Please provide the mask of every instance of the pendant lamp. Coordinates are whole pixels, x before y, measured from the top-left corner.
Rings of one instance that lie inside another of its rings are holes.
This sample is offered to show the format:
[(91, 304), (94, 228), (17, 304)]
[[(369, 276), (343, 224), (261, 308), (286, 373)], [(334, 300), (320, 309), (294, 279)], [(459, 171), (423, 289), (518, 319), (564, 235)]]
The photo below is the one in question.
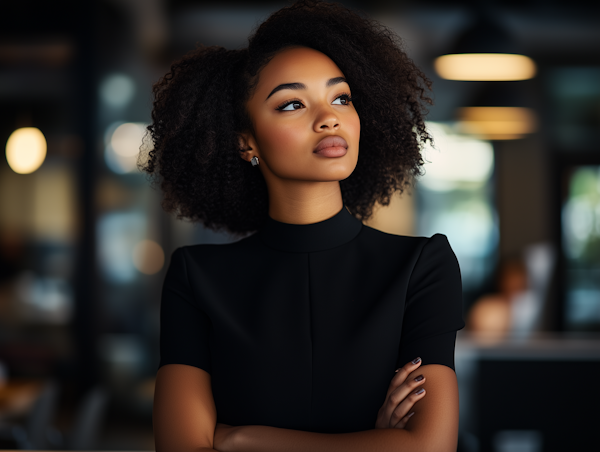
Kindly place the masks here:
[(529, 134), (534, 133), (538, 127), (538, 121), (537, 116), (532, 108), (529, 96), (530, 90), (527, 82), (484, 82), (477, 89), (474, 96), (467, 102), (465, 106), (457, 109), (455, 127), (458, 132), (487, 140), (510, 140), (523, 138)]
[(519, 53), (513, 40), (505, 28), (500, 25), (496, 16), (490, 8), (480, 4), (474, 12), (473, 18), (470, 26), (461, 33), (452, 49), (446, 54), (438, 57), (434, 62), (435, 71), (442, 78), (450, 80), (477, 81), (507, 81), (526, 80), (535, 76), (536, 66), (532, 59)]

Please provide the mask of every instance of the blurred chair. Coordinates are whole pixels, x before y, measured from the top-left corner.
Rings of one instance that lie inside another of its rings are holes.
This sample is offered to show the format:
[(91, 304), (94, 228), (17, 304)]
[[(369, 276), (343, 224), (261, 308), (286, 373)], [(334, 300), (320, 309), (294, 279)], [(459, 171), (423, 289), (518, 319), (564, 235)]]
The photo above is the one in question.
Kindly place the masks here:
[(19, 449), (25, 450), (30, 449), (47, 449), (47, 444), (46, 435), (55, 412), (58, 393), (58, 388), (56, 382), (52, 381), (48, 381), (45, 385), (30, 412), (24, 425), (18, 424), (0, 424), (0, 438), (14, 441)]
[(106, 390), (99, 386), (92, 389), (83, 400), (78, 414), (68, 438), (67, 445), (69, 450), (90, 450), (94, 448), (102, 423), (106, 409), (108, 399)]
[(75, 415), (74, 422), (69, 432), (64, 435), (61, 431), (52, 427), (47, 430), (46, 434), (48, 441), (54, 448), (77, 451), (90, 450), (95, 450), (97, 438), (101, 427), (106, 409), (108, 398), (106, 390), (100, 386), (96, 386), (87, 393), (81, 403)]

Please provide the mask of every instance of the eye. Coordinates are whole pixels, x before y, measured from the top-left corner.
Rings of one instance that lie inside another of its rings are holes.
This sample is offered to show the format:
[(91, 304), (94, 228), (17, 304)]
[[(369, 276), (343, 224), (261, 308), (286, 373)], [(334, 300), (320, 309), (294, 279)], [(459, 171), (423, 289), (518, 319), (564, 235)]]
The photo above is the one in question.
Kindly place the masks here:
[(340, 95), (332, 102), (332, 104), (337, 105), (349, 105), (352, 101), (352, 97), (348, 94), (345, 93)]
[(304, 106), (300, 101), (296, 100), (291, 100), (293, 101), (288, 101), (284, 103), (277, 107), (276, 106), (276, 110), (283, 111), (293, 111), (298, 110), (302, 108), (304, 108)]

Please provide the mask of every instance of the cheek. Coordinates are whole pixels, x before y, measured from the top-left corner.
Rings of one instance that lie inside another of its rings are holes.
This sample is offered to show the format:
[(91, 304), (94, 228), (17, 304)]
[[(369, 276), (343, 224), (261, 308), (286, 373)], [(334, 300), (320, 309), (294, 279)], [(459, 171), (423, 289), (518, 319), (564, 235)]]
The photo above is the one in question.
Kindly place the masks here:
[(304, 127), (297, 125), (285, 124), (274, 124), (261, 130), (256, 130), (256, 136), (260, 151), (264, 158), (273, 164), (282, 163), (287, 161), (305, 158), (308, 153), (306, 131)]
[(360, 123), (360, 119), (356, 113), (353, 115), (348, 120), (348, 131), (352, 134), (353, 138), (355, 138), (357, 145), (360, 138), (360, 130), (361, 128)]

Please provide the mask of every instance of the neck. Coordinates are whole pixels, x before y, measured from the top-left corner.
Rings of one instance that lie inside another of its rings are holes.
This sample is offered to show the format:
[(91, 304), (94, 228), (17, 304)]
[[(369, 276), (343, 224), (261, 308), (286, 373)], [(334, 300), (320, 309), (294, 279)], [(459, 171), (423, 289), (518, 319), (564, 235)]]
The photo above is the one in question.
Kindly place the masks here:
[(311, 224), (326, 220), (337, 214), (343, 207), (340, 185), (338, 181), (323, 182), (280, 181), (275, 184), (268, 184), (269, 200), (269, 216), (280, 222), (292, 224)]

